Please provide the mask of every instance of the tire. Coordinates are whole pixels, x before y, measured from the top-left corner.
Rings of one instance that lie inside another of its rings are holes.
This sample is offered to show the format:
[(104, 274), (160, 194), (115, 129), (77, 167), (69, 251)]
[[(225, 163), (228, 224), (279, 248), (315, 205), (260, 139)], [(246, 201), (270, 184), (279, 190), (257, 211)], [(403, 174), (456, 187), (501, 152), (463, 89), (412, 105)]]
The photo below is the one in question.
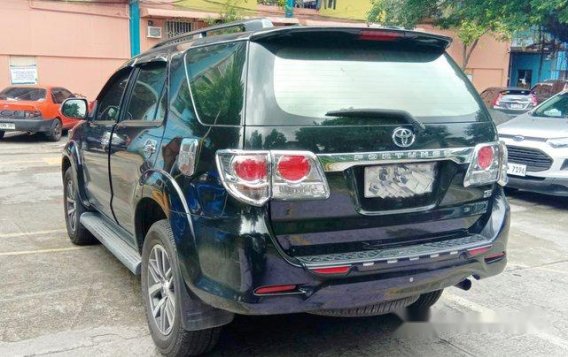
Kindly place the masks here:
[(0, 131), (0, 138), (1, 140), (4, 136), (5, 132), (4, 131)]
[(61, 119), (55, 119), (49, 131), (44, 134), (48, 141), (57, 142), (61, 139), (62, 135), (62, 124), (60, 120)]
[(72, 168), (70, 166), (66, 171), (64, 175), (63, 185), (64, 189), (64, 209), (66, 226), (69, 238), (74, 245), (89, 245), (99, 243), (96, 239), (80, 222), (80, 216), (87, 211), (81, 202), (78, 193), (77, 186), (73, 178)]
[[(186, 288), (181, 276), (173, 234), (167, 220), (161, 220), (151, 226), (145, 238), (142, 255), (142, 265), (141, 278), (142, 296), (146, 309), (146, 315), (151, 335), (158, 349), (163, 355), (171, 357), (184, 356), (196, 356), (212, 350), (217, 343), (222, 328), (218, 327), (196, 331), (184, 331), (181, 321), (182, 316), (180, 303), (182, 294), (179, 289)], [(155, 264), (159, 261), (163, 264)]]
[(406, 298), (378, 303), (361, 307), (344, 309), (339, 309), (319, 310), (310, 312), (310, 314), (333, 317), (364, 317), (377, 316), (391, 313), (403, 309), (418, 300), (416, 296), (412, 296)]
[(410, 310), (419, 311), (423, 311), (428, 309), (436, 303), (439, 299), (443, 293), (443, 289), (439, 290), (420, 295), (417, 301), (407, 307)]

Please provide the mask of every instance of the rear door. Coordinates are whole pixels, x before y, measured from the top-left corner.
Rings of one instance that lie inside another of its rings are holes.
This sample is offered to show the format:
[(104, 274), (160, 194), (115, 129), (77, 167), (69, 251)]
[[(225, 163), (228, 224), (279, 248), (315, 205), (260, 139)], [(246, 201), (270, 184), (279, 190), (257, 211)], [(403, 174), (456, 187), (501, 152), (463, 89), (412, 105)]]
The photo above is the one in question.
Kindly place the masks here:
[(481, 99), (459, 68), (444, 52), (445, 43), (436, 44), (436, 38), (423, 39), (395, 38), (396, 34), (355, 30), (332, 30), (308, 31), (297, 30), (287, 36), (259, 39), (250, 45), (245, 138), (245, 149), (264, 149), (309, 150), (317, 155), (324, 168), (332, 195), (326, 200), (270, 201), (270, 211), (273, 230), (279, 242), (288, 254), (297, 255), (372, 249), (377, 247), (467, 235), (487, 209), (484, 191), (492, 187), (464, 189), (463, 178), (468, 166), (460, 154), (479, 143), (496, 141), (495, 129)]
[(134, 209), (136, 201), (135, 196), (139, 178), (142, 174), (153, 166), (164, 130), (162, 124), (165, 117), (167, 105), (167, 88), (166, 84), (167, 70), (167, 64), (163, 59), (138, 65), (133, 76), (132, 84), (126, 97), (124, 109), (119, 122), (116, 126), (111, 144), (110, 165), (113, 192), (112, 205), (115, 216), (119, 224), (129, 232), (134, 234)]
[(111, 77), (97, 98), (95, 111), (85, 127), (83, 142), (79, 149), (82, 157), (86, 191), (90, 201), (98, 210), (109, 218), (113, 217), (111, 206), (112, 189), (109, 174), (109, 151), (111, 142), (116, 140), (113, 134), (114, 127), (122, 110), (123, 99), (132, 69), (126, 67)]

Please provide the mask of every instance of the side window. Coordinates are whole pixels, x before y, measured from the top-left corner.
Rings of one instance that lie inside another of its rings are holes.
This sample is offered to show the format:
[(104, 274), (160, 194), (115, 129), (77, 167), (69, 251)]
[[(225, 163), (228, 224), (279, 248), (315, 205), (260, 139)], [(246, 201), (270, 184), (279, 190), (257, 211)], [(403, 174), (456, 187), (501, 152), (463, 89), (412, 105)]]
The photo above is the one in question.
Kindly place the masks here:
[(152, 121), (164, 119), (165, 109), (162, 105), (166, 91), (165, 92), (166, 76), (166, 63), (157, 63), (143, 66), (139, 71), (126, 109), (124, 120), (139, 120)]
[(64, 88), (61, 88), (61, 92), (62, 94), (63, 100), (67, 99), (71, 97), (74, 97), (74, 94), (68, 90)]
[(51, 92), (52, 92), (52, 96), (53, 102), (57, 104), (61, 104), (64, 100), (65, 99), (62, 90), (59, 88), (53, 88)]
[(98, 98), (98, 104), (95, 116), (95, 120), (100, 121), (117, 120), (120, 110), (121, 100), (124, 92), (127, 86), (130, 71), (123, 71), (125, 72), (120, 72), (111, 78), (111, 79), (107, 84)]
[(246, 48), (244, 41), (225, 44), (208, 46), (188, 51), (186, 58), (186, 63), (192, 95), (199, 119), (206, 124), (240, 125), (244, 99), (244, 73)]

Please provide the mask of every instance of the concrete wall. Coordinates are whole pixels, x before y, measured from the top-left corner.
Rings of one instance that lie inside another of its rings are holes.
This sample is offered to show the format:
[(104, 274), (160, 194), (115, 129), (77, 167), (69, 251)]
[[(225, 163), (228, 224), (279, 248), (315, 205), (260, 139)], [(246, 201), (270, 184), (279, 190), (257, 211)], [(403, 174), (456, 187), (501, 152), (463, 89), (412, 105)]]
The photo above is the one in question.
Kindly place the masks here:
[(10, 56), (34, 56), (37, 65), (39, 83), (63, 86), (74, 92), (86, 95), (89, 99), (93, 99), (114, 70), (130, 57), (129, 48), (129, 22), (127, 5), (107, 4), (75, 4), (63, 2), (24, 0), (1, 0), (0, 11), (2, 15), (2, 31), (0, 31), (0, 89), (10, 85), (10, 73), (9, 68)]
[[(473, 52), (471, 56), (465, 72), (470, 75), (473, 83), (477, 90), (480, 92), (489, 87), (498, 86), (507, 86), (510, 57), (510, 46), (509, 42), (501, 41), (490, 35), (485, 35), (480, 40)], [(458, 65), (462, 66), (464, 57), (463, 48), (463, 44), (453, 31), (443, 30), (427, 25), (422, 25), (418, 28), (422, 30), (448, 36), (453, 38), (452, 44), (448, 50), (448, 52), (457, 63)]]

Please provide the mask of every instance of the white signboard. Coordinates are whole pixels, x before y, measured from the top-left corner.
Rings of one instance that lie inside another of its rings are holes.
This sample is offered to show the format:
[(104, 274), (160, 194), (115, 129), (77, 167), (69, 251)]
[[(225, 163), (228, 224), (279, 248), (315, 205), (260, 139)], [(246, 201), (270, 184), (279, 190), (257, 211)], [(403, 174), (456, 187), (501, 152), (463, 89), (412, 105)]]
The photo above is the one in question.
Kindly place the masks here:
[(11, 84), (37, 84), (38, 78), (37, 68), (34, 64), (29, 66), (10, 66), (11, 80)]

